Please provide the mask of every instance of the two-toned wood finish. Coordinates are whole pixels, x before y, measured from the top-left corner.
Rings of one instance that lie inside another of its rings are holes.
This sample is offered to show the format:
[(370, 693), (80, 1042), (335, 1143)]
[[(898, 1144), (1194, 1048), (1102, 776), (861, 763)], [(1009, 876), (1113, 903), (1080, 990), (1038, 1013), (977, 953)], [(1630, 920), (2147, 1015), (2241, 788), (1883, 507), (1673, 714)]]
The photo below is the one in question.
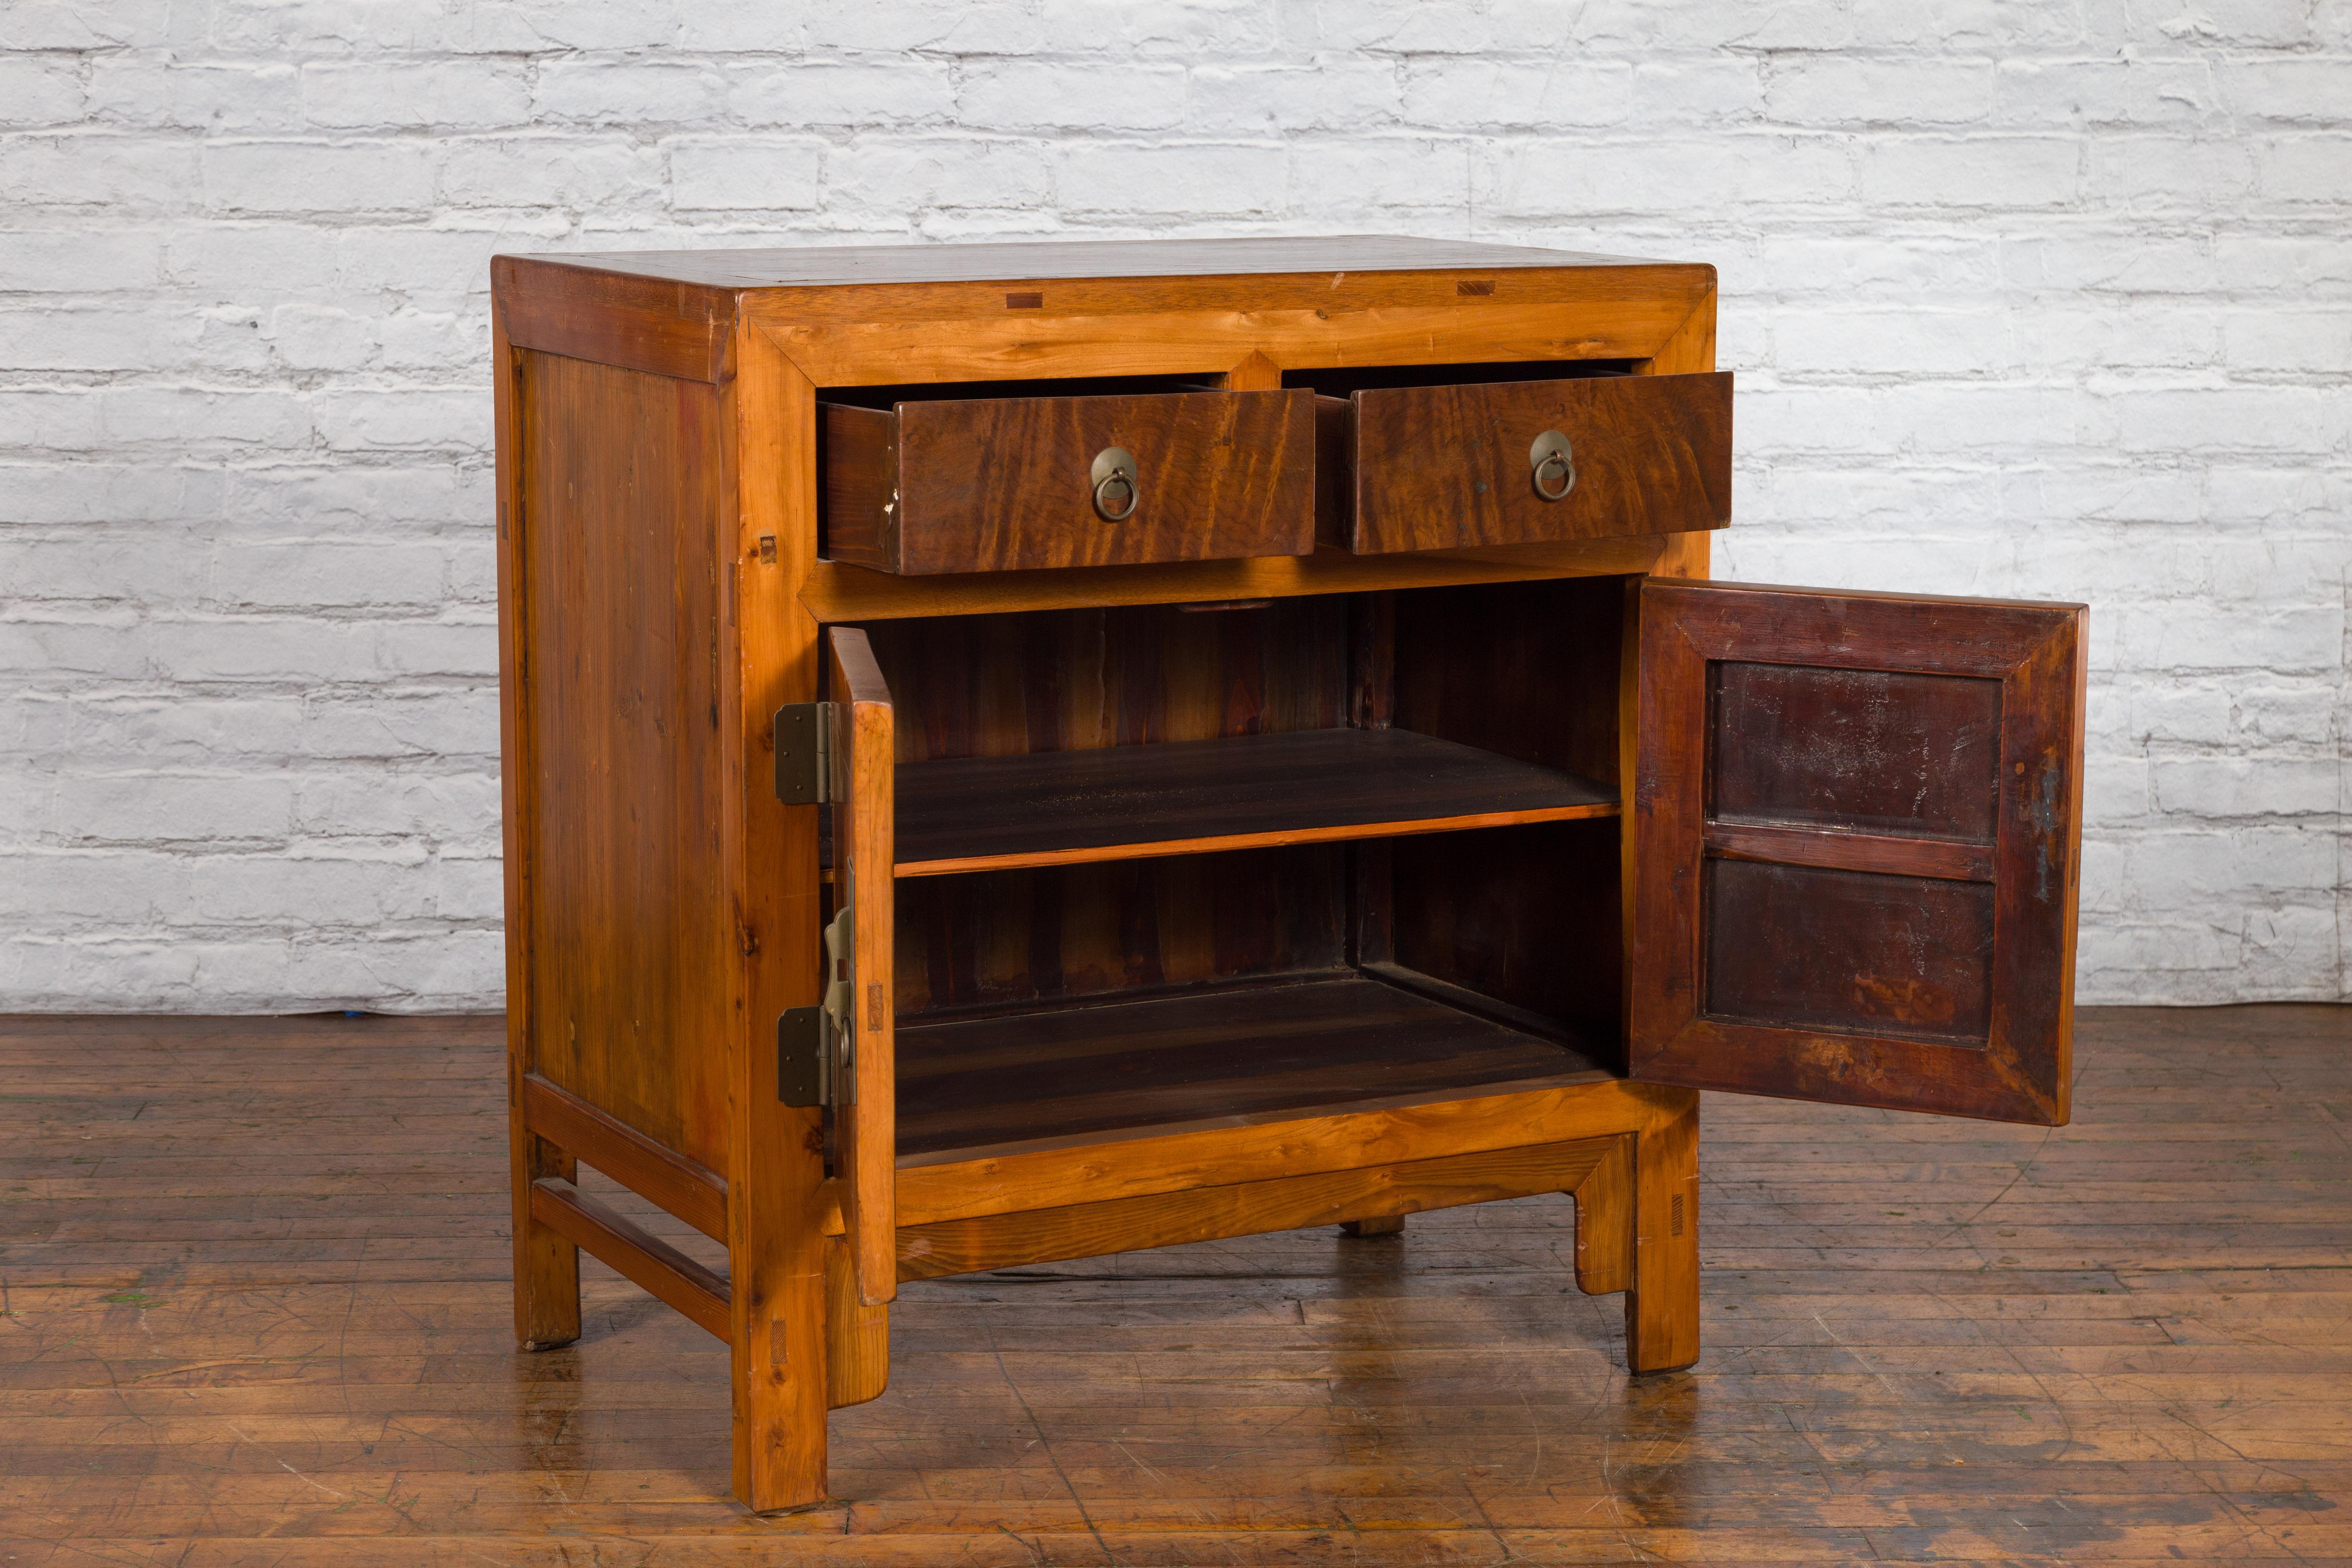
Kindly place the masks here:
[[(1945, 970), (1895, 971), (1814, 873), (2008, 893), (2011, 845), (1778, 773), (1788, 759), (1738, 712), (1912, 703), (1925, 717), (1839, 734), (1855, 756), (1898, 752), (1916, 731), (1982, 750), (1967, 705), (1901, 684), (1943, 668), (1850, 658), (1810, 687), (1767, 649), (1700, 659), (1717, 728), (1688, 719), (1685, 668), (1651, 655), (1643, 579), (1706, 575), (1706, 533), (1727, 516), (1728, 379), (1715, 374), (1712, 269), (1510, 248), (1374, 239), (768, 252), (496, 261), (517, 1336), (544, 1347), (579, 1335), (577, 1248), (587, 1248), (729, 1343), (737, 1496), (767, 1510), (826, 1495), (826, 1409), (874, 1398), (887, 1383), (887, 1307), (900, 1279), (1327, 1222), (1391, 1237), (1409, 1213), (1507, 1196), (1576, 1193), (1575, 1283), (1625, 1297), (1628, 1365), (1663, 1371), (1697, 1357), (1696, 1083), (1728, 1081), (1721, 1035), (1625, 1062), (1645, 1026), (1649, 887), (1675, 854), (1721, 881), (1679, 941), (1717, 999), (1835, 1043), (1853, 1033), (1740, 939), (1760, 920), (1825, 921), (1916, 1025)], [(828, 803), (786, 805), (769, 789), (779, 707), (833, 703)], [(782, 1103), (779, 1016), (829, 1005), (842, 1068), (829, 1106)], [(726, 1245), (722, 1275), (584, 1191), (583, 1163)], [(1727, 782), (1686, 825), (1656, 826), (1696, 734)], [(1108, 519), (1083, 480), (1097, 442), (1139, 460), (1135, 515)], [(1566, 436), (1577, 478), (1555, 500), (1529, 489), (1527, 420)], [(1783, 1066), (1741, 1087), (1870, 1099)], [(1953, 982), (1947, 1033), (1975, 1027)], [(1948, 910), (1924, 928), (1939, 942), (1967, 928)], [(1913, 1027), (1905, 1049), (1956, 1048)]]

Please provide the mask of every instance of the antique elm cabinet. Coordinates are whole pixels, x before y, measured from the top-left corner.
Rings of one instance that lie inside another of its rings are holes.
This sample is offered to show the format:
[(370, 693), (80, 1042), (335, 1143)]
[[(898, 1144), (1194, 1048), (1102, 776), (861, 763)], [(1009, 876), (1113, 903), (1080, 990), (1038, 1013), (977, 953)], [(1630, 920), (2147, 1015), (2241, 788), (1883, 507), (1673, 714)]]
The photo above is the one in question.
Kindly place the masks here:
[[(494, 262), (516, 1300), (520, 1342), (547, 1348), (579, 1336), (577, 1248), (585, 1247), (730, 1347), (737, 1495), (763, 1510), (824, 1496), (826, 1409), (876, 1397), (887, 1381), (887, 1308), (901, 1280), (1310, 1225), (1391, 1231), (1413, 1211), (1536, 1194), (1574, 1194), (1578, 1285), (1625, 1296), (1629, 1367), (1673, 1370), (1697, 1358), (1698, 1088), (2055, 1124), (2066, 1119), (2083, 733), (2080, 607), (1705, 583), (1708, 532), (1730, 520), (1732, 378), (1715, 372), (1713, 269), (1517, 247), (1361, 237), (505, 258)], [(573, 1185), (583, 1161), (724, 1246), (721, 1273)]]

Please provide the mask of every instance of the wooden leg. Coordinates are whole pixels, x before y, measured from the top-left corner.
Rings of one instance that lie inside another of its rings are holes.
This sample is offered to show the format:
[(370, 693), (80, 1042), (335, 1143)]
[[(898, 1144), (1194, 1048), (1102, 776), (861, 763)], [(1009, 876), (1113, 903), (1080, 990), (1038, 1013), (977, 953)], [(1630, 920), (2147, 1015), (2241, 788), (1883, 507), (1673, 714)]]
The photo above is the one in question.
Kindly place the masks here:
[(1587, 1294), (1609, 1294), (1632, 1289), (1634, 1245), (1635, 1182), (1634, 1135), (1612, 1139), (1610, 1150), (1573, 1191), (1576, 1221), (1575, 1273), (1579, 1288)]
[(1377, 1237), (1401, 1235), (1404, 1228), (1404, 1216), (1400, 1215), (1381, 1218), (1362, 1219), (1342, 1222), (1341, 1228), (1345, 1235), (1351, 1237)]
[(877, 1399), (887, 1388), (888, 1371), (888, 1307), (866, 1305), (859, 1300), (849, 1247), (840, 1237), (826, 1237), (825, 1256), (827, 1405), (835, 1409)]
[(1632, 1288), (1626, 1297), (1628, 1365), (1635, 1373), (1672, 1371), (1693, 1364), (1699, 1357), (1697, 1114), (1697, 1092), (1682, 1089), (1662, 1095), (1656, 1114), (1637, 1136), (1634, 1155), (1634, 1242)]
[(821, 1124), (816, 1110), (785, 1108), (776, 1101), (773, 1047), (767, 1051), (766, 1101), (747, 1107), (752, 1132), (742, 1165), (751, 1180), (730, 1184), (730, 1314), (736, 1497), (757, 1512), (817, 1504), (826, 1498), (826, 1245), (816, 1194), (823, 1176)]
[(525, 1351), (545, 1351), (574, 1342), (581, 1335), (579, 1252), (577, 1247), (533, 1216), (530, 1211), (531, 1183), (544, 1176), (576, 1182), (576, 1163), (555, 1145), (527, 1131), (518, 1110), (510, 1123), (513, 1215), (514, 1301), (518, 1343)]

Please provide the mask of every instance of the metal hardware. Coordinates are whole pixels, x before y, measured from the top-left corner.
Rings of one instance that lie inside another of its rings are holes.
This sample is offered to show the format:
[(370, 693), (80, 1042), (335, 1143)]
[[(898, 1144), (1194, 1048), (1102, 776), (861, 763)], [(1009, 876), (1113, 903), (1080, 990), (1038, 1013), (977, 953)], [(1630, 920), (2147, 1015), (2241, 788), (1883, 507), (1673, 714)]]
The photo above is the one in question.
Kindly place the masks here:
[(784, 1107), (805, 1108), (824, 1105), (830, 1100), (831, 1057), (828, 1023), (821, 1007), (789, 1008), (780, 1015), (778, 1024), (778, 1096)]
[(1546, 501), (1555, 501), (1564, 498), (1574, 487), (1576, 477), (1571, 446), (1568, 437), (1559, 430), (1547, 430), (1535, 439), (1529, 453), (1533, 485), (1537, 494)]
[(1136, 461), (1129, 452), (1118, 447), (1106, 447), (1094, 460), (1090, 469), (1095, 510), (1107, 521), (1121, 521), (1133, 515), (1139, 504), (1140, 495)]
[(854, 989), (855, 985), (852, 906), (845, 904), (827, 926), (824, 935), (827, 961), (827, 984), (822, 1009), (827, 1022), (827, 1035), (835, 1057), (832, 1076), (835, 1104), (846, 1105), (856, 1102)]
[(790, 704), (777, 710), (774, 721), (774, 792), (787, 805), (823, 805), (830, 799), (830, 743), (833, 703)]
[(780, 1015), (778, 1025), (778, 1094), (786, 1107), (845, 1106), (856, 1103), (853, 927), (851, 907), (845, 905), (825, 929), (826, 967), (824, 999), (820, 1006), (789, 1008)]

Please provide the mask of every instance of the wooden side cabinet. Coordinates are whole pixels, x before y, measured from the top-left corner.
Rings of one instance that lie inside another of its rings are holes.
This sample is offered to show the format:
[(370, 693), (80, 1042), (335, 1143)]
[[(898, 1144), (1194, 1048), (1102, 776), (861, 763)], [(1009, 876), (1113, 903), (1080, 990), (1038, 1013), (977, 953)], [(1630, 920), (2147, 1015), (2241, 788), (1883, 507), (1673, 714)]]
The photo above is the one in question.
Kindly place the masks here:
[[(1629, 1367), (1674, 1370), (1696, 1359), (1699, 1087), (2053, 1124), (2066, 1119), (2084, 686), (2081, 607), (1708, 584), (1706, 538), (1730, 520), (1731, 377), (1715, 372), (1713, 269), (1504, 247), (1348, 238), (782, 250), (498, 259), (494, 264), (516, 1303), (520, 1341), (544, 1349), (580, 1335), (577, 1249), (585, 1247), (730, 1347), (736, 1493), (761, 1510), (824, 1498), (827, 1408), (875, 1398), (887, 1380), (887, 1307), (902, 1280), (1313, 1225), (1385, 1232), (1416, 1211), (1555, 1191), (1575, 1194), (1577, 1284), (1625, 1297)], [(583, 1161), (724, 1246), (723, 1273), (666, 1244), (574, 1185)]]

